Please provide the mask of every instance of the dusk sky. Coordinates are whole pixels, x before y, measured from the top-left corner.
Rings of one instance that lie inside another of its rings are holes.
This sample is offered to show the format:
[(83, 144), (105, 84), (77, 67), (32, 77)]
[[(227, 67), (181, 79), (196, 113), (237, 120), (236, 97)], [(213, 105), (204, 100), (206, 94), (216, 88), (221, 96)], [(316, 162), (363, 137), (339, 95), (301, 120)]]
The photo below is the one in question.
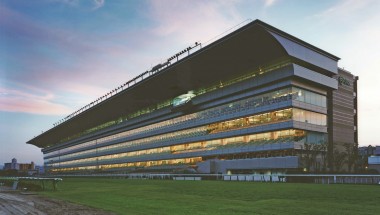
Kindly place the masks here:
[(118, 86), (187, 47), (196, 41), (205, 42), (247, 19), (259, 19), (341, 58), (338, 65), (351, 72), (359, 77), (359, 145), (380, 145), (378, 136), (380, 117), (380, 0), (327, 0), (323, 1), (289, 0), (250, 0), (246, 1), (232, 0), (217, 1), (197, 0), (154, 0), (150, 1), (102, 0), (0, 0), (0, 166), (14, 157), (20, 162), (43, 164), (42, 154), (39, 148), (26, 144), (28, 140), (51, 128), (54, 123)]

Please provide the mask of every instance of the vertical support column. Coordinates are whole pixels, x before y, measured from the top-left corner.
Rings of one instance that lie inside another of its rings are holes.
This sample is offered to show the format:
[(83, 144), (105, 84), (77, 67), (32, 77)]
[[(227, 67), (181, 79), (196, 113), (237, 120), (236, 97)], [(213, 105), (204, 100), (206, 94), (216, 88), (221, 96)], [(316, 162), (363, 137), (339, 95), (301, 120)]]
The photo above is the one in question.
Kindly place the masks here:
[(328, 90), (327, 95), (327, 123), (328, 138), (327, 149), (327, 157), (328, 167), (329, 171), (333, 171), (333, 167), (334, 163), (333, 161), (334, 157), (334, 151), (333, 153), (334, 148), (333, 129), (333, 94), (332, 90)]
[[(354, 84), (353, 82), (354, 88), (355, 97), (354, 100), (354, 108), (356, 112), (354, 116), (354, 125), (356, 129), (355, 130), (354, 136), (355, 146), (355, 156), (358, 158), (358, 123), (358, 102), (357, 104), (358, 99), (357, 82), (359, 79), (357, 75), (355, 78), (354, 76)], [(358, 168), (357, 162), (355, 162), (354, 165), (354, 171), (356, 172)]]

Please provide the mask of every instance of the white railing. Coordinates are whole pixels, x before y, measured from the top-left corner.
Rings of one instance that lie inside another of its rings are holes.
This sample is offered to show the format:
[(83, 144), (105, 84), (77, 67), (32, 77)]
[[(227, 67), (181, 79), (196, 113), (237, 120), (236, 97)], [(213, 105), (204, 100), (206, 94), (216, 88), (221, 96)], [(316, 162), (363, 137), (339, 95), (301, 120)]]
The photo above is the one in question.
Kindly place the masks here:
[(380, 184), (380, 174), (376, 175), (341, 174), (271, 174), (235, 174), (231, 175), (227, 174), (176, 174), (142, 173), (131, 173), (129, 174), (86, 174), (64, 175), (55, 175), (53, 176), (66, 177), (105, 177), (114, 178), (137, 179), (155, 179), (184, 180), (191, 180), (189, 179), (198, 180), (213, 180), (236, 181), (267, 182), (300, 182), (309, 183), (332, 184)]

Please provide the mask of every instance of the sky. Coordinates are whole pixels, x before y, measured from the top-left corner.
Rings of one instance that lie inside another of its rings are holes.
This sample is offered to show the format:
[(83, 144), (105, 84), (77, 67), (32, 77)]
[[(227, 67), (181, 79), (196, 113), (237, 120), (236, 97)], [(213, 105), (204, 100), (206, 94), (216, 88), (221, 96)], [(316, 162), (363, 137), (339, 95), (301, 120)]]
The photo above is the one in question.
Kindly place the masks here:
[(25, 142), (51, 128), (53, 124), (113, 89), (147, 70), (197, 41), (205, 42), (247, 19), (259, 19), (305, 41), (341, 58), (338, 65), (359, 77), (358, 95), (359, 103), (359, 145), (380, 145), (377, 135), (379, 131), (380, 112), (380, 50), (380, 0), (322, 0), (318, 1), (298, 0), (218, 0), (212, 1), (200, 0), (36, 0), (0, 0), (0, 164), (8, 162), (14, 157), (20, 162), (43, 164), (43, 156), (39, 148)]

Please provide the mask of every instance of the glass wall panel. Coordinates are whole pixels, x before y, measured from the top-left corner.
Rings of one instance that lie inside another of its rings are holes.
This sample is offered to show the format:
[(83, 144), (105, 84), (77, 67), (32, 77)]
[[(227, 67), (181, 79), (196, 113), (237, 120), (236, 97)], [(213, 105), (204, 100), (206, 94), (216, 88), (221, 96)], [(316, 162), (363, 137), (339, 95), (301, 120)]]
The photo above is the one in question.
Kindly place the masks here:
[(310, 104), (323, 107), (327, 107), (326, 98), (326, 96), (319, 94), (303, 89), (296, 87), (292, 87), (292, 93), (294, 96), (293, 100), (294, 99), (298, 101), (304, 102)]
[(71, 167), (65, 168), (55, 168), (50, 170), (50, 171), (55, 172), (76, 171), (90, 170), (101, 169), (125, 168), (132, 167), (146, 167), (155, 166), (168, 165), (172, 165), (195, 164), (202, 161), (202, 157), (194, 157), (190, 158), (173, 159), (169, 160), (161, 160), (149, 161), (139, 162), (125, 163), (117, 164), (113, 164), (94, 166)]
[[(306, 90), (295, 87), (289, 87), (256, 96), (235, 102), (223, 105), (217, 107), (171, 119), (116, 134), (68, 147), (44, 154), (45, 157), (57, 155), (107, 142), (135, 135), (141, 134), (179, 125), (185, 123), (192, 123), (201, 120), (223, 116), (245, 110), (252, 109), (262, 106), (293, 99), (304, 102), (323, 107), (326, 107), (326, 97)], [(243, 118), (233, 121), (229, 121), (225, 123), (209, 125), (207, 129), (211, 132), (218, 132), (223, 130), (234, 129), (241, 127), (243, 127), (286, 120), (292, 118), (292, 112), (288, 110), (266, 113), (252, 116), (248, 118)], [(316, 122), (318, 124), (325, 125), (326, 119), (315, 119), (316, 116), (303, 116), (299, 115), (295, 120), (301, 121)]]
[[(58, 159), (54, 162), (49, 159), (45, 160), (45, 164), (49, 167), (66, 167), (74, 165), (94, 165), (100, 162), (109, 161), (111, 160), (116, 161), (119, 159), (123, 159), (136, 157), (149, 159), (149, 157), (156, 156), (160, 154), (170, 154), (187, 153), (197, 151), (202, 151), (213, 150), (218, 148), (235, 147), (240, 146), (269, 144), (293, 141), (299, 141), (306, 137), (306, 132), (301, 130), (284, 130), (280, 131), (268, 132), (263, 133), (248, 135), (227, 138), (212, 140), (197, 142), (175, 145), (174, 146), (157, 148), (121, 153), (114, 154), (73, 160), (60, 162)], [(311, 142), (319, 141), (321, 137), (317, 132), (309, 137)]]
[(293, 114), (293, 118), (295, 121), (304, 122), (312, 124), (326, 126), (327, 124), (327, 116), (323, 114), (313, 112), (295, 108), (292, 109)]
[(327, 143), (327, 134), (323, 133), (313, 132), (308, 132), (306, 138), (306, 143), (313, 144), (320, 144)]
[[(321, 114), (299, 109), (295, 108), (291, 108), (287, 109), (274, 111), (257, 115), (250, 116), (212, 124), (170, 133), (155, 136), (121, 143), (97, 148), (93, 149), (50, 158), (45, 159), (45, 163), (58, 162), (56, 161), (88, 155), (94, 156), (95, 154), (115, 150), (125, 149), (129, 147), (172, 140), (179, 140), (185, 138), (216, 133), (256, 126), (275, 122), (279, 122), (294, 119), (292, 120), (319, 125), (326, 126), (326, 115)], [(180, 151), (183, 149), (176, 146), (171, 151)], [(147, 153), (157, 153), (155, 148)], [(164, 152), (169, 151), (165, 149)], [(259, 139), (264, 139), (260, 137)]]

